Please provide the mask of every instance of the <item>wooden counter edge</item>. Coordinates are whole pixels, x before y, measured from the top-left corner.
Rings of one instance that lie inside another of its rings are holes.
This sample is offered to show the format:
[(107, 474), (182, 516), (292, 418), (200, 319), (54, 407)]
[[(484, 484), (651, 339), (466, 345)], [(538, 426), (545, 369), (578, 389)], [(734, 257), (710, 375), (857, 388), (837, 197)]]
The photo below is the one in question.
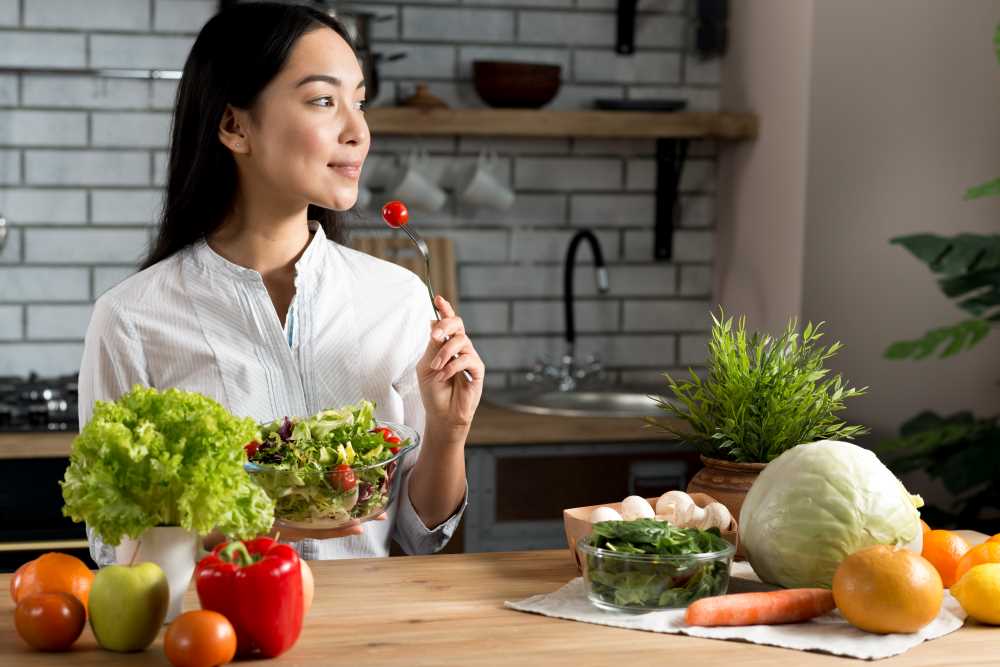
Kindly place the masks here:
[[(543, 444), (585, 444), (643, 442), (667, 442), (675, 439), (672, 435), (662, 430), (646, 426), (641, 418), (577, 417), (546, 416), (518, 412), (497, 406), (484, 401), (480, 406), (470, 434), (467, 447)], [(0, 433), (0, 460), (40, 458), (68, 458), (75, 432), (28, 432), (24, 433)], [(679, 420), (669, 420), (673, 427), (680, 428), (682, 424)]]

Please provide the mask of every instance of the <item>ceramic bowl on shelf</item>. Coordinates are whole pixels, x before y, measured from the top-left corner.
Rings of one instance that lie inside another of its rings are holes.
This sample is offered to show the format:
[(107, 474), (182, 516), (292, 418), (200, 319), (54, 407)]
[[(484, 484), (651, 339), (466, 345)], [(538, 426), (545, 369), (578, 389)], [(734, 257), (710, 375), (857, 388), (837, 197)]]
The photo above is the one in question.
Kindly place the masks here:
[(475, 60), (473, 64), (473, 78), (475, 89), (480, 98), (489, 106), (503, 108), (541, 108), (550, 102), (556, 95), (560, 86), (561, 66), (552, 64), (515, 62), (484, 60)]

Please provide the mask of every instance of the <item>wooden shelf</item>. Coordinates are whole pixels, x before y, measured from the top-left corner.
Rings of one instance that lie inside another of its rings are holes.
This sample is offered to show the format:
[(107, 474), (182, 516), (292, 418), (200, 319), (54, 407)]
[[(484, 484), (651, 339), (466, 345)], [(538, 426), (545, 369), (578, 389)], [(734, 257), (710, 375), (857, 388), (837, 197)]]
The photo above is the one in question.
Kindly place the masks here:
[(438, 136), (451, 135), (616, 138), (681, 138), (688, 139), (707, 138), (736, 140), (756, 137), (758, 124), (756, 115), (748, 113), (702, 112), (573, 111), (526, 110), (514, 109), (420, 109), (401, 107), (379, 107), (367, 111), (366, 118), (373, 134)]

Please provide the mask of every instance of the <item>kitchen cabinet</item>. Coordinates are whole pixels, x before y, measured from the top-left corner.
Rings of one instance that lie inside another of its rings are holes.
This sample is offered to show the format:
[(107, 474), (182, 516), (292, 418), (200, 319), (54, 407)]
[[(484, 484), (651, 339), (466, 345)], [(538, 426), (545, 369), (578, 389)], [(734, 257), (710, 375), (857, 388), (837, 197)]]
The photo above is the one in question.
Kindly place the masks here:
[[(277, 660), (277, 664), (328, 665), (344, 661), (374, 667), (382, 665), (535, 665), (580, 667), (614, 665), (730, 665), (770, 667), (858, 666), (857, 660), (743, 643), (635, 631), (557, 619), (505, 609), (503, 602), (554, 591), (578, 575), (567, 549), (559, 550), (312, 562), (317, 594), (297, 645)], [(89, 626), (68, 655), (31, 652), (13, 630), (13, 605), (8, 595), (0, 597), (0, 664), (30, 666), (167, 664), (162, 648), (162, 636), (142, 654), (119, 654), (98, 650)], [(919, 646), (903, 655), (878, 662), (886, 667), (993, 666), (1000, 651), (1000, 630), (971, 623), (957, 632)], [(199, 608), (193, 586), (185, 597), (184, 610)], [(10, 575), (0, 575), (0, 590), (6, 590)]]

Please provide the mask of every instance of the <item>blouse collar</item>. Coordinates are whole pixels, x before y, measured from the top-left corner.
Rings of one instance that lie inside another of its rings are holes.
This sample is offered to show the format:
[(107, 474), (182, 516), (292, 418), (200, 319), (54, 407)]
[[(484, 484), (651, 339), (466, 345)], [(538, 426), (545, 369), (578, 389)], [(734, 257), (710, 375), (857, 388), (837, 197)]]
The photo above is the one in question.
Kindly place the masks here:
[[(262, 278), (259, 272), (253, 269), (236, 264), (218, 254), (208, 244), (204, 237), (195, 243), (193, 250), (194, 257), (201, 265), (210, 270), (220, 271), (240, 280), (260, 281)], [(294, 266), (297, 278), (317, 276), (324, 266), (324, 254), (327, 238), (321, 225), (316, 220), (309, 220), (308, 224), (312, 237), (305, 250), (296, 262)]]

